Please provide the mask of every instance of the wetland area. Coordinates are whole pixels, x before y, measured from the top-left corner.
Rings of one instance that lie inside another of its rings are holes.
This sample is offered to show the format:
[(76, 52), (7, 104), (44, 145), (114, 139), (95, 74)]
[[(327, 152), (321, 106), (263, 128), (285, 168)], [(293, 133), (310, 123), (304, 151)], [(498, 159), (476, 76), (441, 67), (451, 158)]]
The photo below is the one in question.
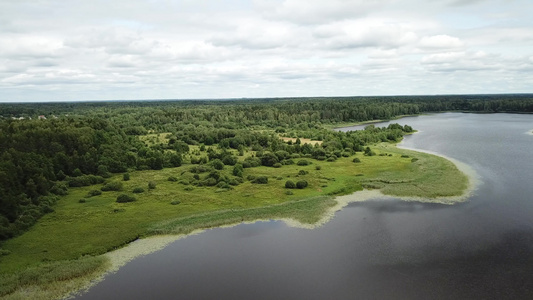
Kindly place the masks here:
[(532, 160), (533, 138), (523, 132), (530, 132), (533, 115), (444, 113), (406, 118), (394, 122), (409, 124), (420, 132), (406, 137), (399, 146), (441, 154), (466, 164), (477, 173), (478, 186), (465, 202), (449, 205), (377, 197), (368, 201), (351, 203), (336, 213), (332, 219), (315, 229), (293, 227), (280, 220), (262, 221), (225, 228), (216, 228), (169, 243), (161, 250), (135, 258), (75, 299), (144, 299), (148, 298), (167, 299), (424, 299), (529, 299), (533, 294), (533, 209)]

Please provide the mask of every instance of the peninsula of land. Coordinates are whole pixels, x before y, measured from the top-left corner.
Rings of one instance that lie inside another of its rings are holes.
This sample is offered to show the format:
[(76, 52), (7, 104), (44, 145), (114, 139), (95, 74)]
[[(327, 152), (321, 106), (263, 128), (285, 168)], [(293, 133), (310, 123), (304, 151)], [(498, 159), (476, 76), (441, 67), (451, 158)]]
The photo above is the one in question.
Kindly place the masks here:
[(448, 159), (431, 154), (396, 147), (403, 137), (415, 131), (408, 125), (392, 124), (382, 128), (370, 124), (363, 130), (341, 132), (330, 130), (342, 124), (394, 119), (399, 116), (444, 111), (473, 111), (489, 108), (502, 112), (529, 107), (530, 98), (504, 95), (499, 97), (470, 96), (467, 102), (460, 96), (356, 98), (262, 99), (246, 101), (173, 101), (60, 104), (54, 103), (37, 105), (17, 104), (0, 105), (0, 257), (0, 297), (11, 298), (56, 299), (80, 289), (109, 270), (116, 268), (140, 251), (132, 251), (130, 255), (115, 254), (129, 251), (127, 245), (142, 245), (147, 237), (172, 235), (182, 236), (210, 228), (260, 220), (282, 220), (292, 226), (311, 228), (325, 223), (347, 203), (372, 198), (396, 197), (404, 200), (450, 204), (465, 201), (475, 184), (475, 177)]

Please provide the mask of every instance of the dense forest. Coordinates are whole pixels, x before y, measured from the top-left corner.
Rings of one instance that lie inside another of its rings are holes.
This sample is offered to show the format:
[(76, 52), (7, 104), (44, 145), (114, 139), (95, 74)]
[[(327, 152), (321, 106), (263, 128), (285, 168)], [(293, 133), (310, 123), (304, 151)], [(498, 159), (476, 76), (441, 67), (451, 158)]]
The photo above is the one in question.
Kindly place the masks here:
[[(23, 233), (43, 215), (52, 211), (59, 196), (67, 194), (69, 187), (86, 186), (103, 182), (113, 173), (124, 173), (130, 170), (154, 170), (186, 164), (197, 165), (212, 164), (236, 165), (236, 156), (252, 150), (256, 154), (246, 159), (242, 167), (268, 166), (275, 167), (293, 163), (291, 157), (310, 157), (321, 160), (332, 160), (361, 151), (373, 155), (367, 144), (385, 141), (397, 141), (413, 130), (409, 126), (391, 125), (385, 129), (368, 126), (365, 130), (345, 133), (328, 130), (324, 125), (375, 120), (385, 120), (404, 115), (444, 111), (533, 113), (533, 95), (471, 95), (467, 96), (431, 96), (253, 99), (247, 100), (100, 102), (62, 103), (0, 104), (0, 241)], [(321, 141), (313, 145), (301, 142), (300, 137)], [(282, 141), (279, 137), (291, 137), (299, 139)], [(210, 184), (203, 181), (195, 184)], [(200, 152), (208, 154), (201, 157)]]

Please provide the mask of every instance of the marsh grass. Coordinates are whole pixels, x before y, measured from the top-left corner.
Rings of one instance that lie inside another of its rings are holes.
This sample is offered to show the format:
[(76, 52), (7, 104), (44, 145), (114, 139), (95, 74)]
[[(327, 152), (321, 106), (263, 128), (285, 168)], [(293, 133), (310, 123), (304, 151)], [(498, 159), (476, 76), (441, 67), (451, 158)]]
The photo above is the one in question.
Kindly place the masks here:
[[(336, 202), (332, 196), (345, 195), (364, 189), (363, 187), (379, 189), (383, 194), (401, 196), (416, 196), (428, 199), (438, 197), (460, 195), (466, 188), (468, 180), (452, 163), (441, 157), (397, 148), (391, 144), (379, 144), (371, 147), (377, 154), (386, 153), (393, 156), (365, 156), (357, 154), (362, 162), (354, 164), (351, 157), (342, 157), (332, 162), (320, 161), (320, 169), (315, 168), (317, 161), (307, 158), (312, 163), (307, 165), (285, 165), (280, 168), (262, 167), (244, 169), (243, 176), (274, 178), (265, 184), (255, 184), (247, 181), (220, 192), (221, 188), (178, 184), (181, 180), (191, 182), (195, 181), (190, 165), (154, 171), (130, 171), (130, 181), (121, 181), (121, 174), (114, 175), (109, 181), (122, 182), (124, 191), (129, 191), (153, 181), (158, 187), (136, 195), (138, 201), (127, 203), (115, 203), (121, 191), (109, 191), (92, 197), (80, 206), (79, 199), (84, 197), (92, 190), (101, 188), (103, 184), (69, 189), (70, 193), (62, 197), (54, 207), (55, 212), (46, 215), (25, 234), (5, 242), (1, 247), (10, 253), (0, 257), (0, 275), (5, 276), (1, 286), (5, 294), (17, 290), (8, 297), (18, 297), (36, 291), (33, 295), (61, 295), (65, 285), (77, 290), (89, 271), (77, 271), (59, 281), (47, 275), (40, 280), (33, 270), (49, 264), (59, 270), (76, 268), (73, 260), (87, 255), (96, 256), (121, 247), (138, 238), (156, 234), (179, 233), (187, 234), (195, 230), (261, 219), (292, 219), (305, 224), (317, 222)], [(285, 182), (290, 179), (294, 181), (305, 180), (309, 185), (303, 189), (286, 189)], [(96, 270), (104, 265), (96, 259), (86, 270)], [(232, 176), (232, 167), (227, 166), (219, 172), (224, 176)], [(31, 284), (19, 283), (25, 277), (34, 278)], [(177, 178), (179, 182), (167, 181), (171, 176)], [(419, 160), (401, 158), (402, 154)], [(62, 284), (46, 283), (50, 279)], [(78, 278), (71, 283), (69, 278)], [(168, 204), (179, 201), (179, 205)]]
[(55, 262), (43, 263), (39, 265), (27, 268), (23, 271), (12, 274), (5, 274), (0, 276), (0, 297), (3, 299), (56, 299), (64, 297), (72, 291), (83, 287), (91, 280), (95, 279), (103, 273), (109, 265), (108, 259), (102, 256), (97, 257), (87, 257), (74, 260)]

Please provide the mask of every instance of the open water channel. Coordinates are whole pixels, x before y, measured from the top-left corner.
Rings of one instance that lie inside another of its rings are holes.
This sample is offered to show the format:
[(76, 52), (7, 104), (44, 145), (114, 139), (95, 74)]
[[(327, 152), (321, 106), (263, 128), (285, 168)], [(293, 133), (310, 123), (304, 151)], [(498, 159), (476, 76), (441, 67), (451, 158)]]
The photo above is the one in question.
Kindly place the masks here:
[(160, 251), (135, 259), (76, 299), (533, 299), (533, 135), (525, 134), (533, 129), (533, 115), (444, 113), (433, 115), (403, 118), (392, 122), (409, 125), (420, 132), (404, 139), (401, 146), (439, 153), (468, 164), (478, 173), (481, 183), (467, 202), (450, 206), (445, 205), (378, 199), (351, 204), (337, 213), (331, 221), (316, 229), (293, 228), (280, 221), (261, 222), (214, 229), (176, 241)]

